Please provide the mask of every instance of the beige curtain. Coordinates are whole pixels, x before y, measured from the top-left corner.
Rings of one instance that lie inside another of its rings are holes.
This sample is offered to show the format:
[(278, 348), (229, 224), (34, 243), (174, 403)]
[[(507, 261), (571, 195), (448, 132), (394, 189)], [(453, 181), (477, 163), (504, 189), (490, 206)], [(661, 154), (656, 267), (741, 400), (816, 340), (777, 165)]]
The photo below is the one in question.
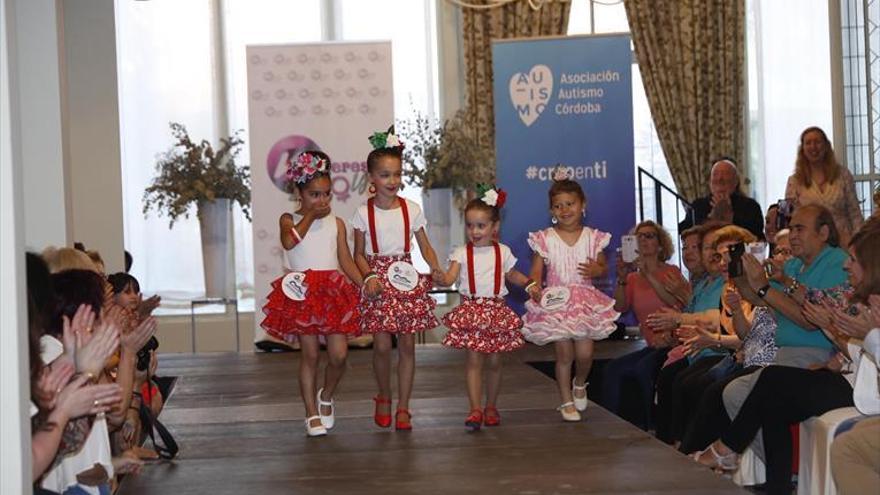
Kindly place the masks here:
[[(480, 143), (494, 143), (493, 79), (492, 70), (491, 41), (498, 39), (559, 35), (566, 33), (570, 8), (570, 0), (546, 0), (539, 2), (520, 0), (495, 7), (482, 9), (463, 7), (463, 26), (462, 30), (465, 65), (465, 80), (467, 97), (466, 106), (469, 122), (474, 126)], [(469, 4), (486, 5), (490, 3), (486, 0), (470, 0)], [(533, 5), (541, 5), (537, 10)]]
[(690, 200), (708, 193), (708, 177), (712, 159), (724, 155), (734, 158), (744, 168), (745, 54), (744, 24), (745, 20), (744, 0), (625, 0), (625, 6), (643, 82), (653, 119), (671, 172), (679, 192)]

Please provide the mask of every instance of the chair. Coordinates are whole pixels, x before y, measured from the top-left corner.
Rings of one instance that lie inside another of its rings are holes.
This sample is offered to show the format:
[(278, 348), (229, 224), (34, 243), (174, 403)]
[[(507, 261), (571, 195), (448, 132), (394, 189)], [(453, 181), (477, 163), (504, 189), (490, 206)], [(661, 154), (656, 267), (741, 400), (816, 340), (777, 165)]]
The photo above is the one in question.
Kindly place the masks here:
[(798, 487), (797, 495), (836, 495), (837, 491), (832, 475), (830, 461), (830, 448), (837, 429), (840, 424), (847, 420), (861, 415), (855, 407), (849, 407), (832, 410), (818, 417), (811, 418), (801, 423), (800, 432), (800, 453)]

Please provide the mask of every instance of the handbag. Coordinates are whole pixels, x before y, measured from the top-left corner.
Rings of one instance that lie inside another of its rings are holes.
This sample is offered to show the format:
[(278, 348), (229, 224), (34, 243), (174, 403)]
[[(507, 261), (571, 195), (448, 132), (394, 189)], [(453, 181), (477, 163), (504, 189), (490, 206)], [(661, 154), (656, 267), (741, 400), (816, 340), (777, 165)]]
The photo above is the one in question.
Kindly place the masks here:
[[(167, 429), (154, 415), (148, 405), (141, 403), (139, 411), (142, 427), (149, 437), (157, 454), (163, 459), (173, 459), (177, 455), (179, 448), (171, 433)], [(161, 444), (156, 440), (156, 434), (158, 434)]]

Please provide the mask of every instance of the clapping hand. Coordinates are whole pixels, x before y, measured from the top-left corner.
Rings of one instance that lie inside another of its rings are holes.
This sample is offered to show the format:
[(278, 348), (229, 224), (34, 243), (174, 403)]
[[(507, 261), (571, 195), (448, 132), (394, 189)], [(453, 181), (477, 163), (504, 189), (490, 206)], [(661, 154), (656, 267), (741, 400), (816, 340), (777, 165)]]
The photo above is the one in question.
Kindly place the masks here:
[(718, 220), (726, 222), (732, 222), (734, 214), (732, 207), (731, 200), (729, 195), (713, 194), (710, 200), (711, 210), (709, 214), (709, 217), (714, 220)]
[(138, 319), (142, 320), (151, 315), (154, 310), (158, 307), (161, 302), (161, 296), (155, 295), (143, 300), (139, 301), (137, 308)]
[(74, 374), (74, 368), (73, 364), (66, 360), (57, 360), (50, 365), (43, 368), (33, 390), (33, 400), (42, 410), (51, 410), (55, 407), (57, 397)]
[(86, 415), (93, 415), (106, 412), (121, 400), (121, 388), (115, 383), (110, 384), (86, 385), (89, 378), (86, 374), (80, 376), (69, 382), (57, 396), (55, 409), (64, 413), (68, 419), (75, 418)]
[(77, 309), (72, 318), (68, 318), (66, 315), (62, 316), (62, 341), (65, 355), (71, 363), (75, 363), (78, 346), (86, 345), (91, 340), (95, 314), (89, 305), (85, 304), (81, 304)]
[(693, 334), (690, 336), (682, 339), (682, 343), (686, 346), (685, 355), (691, 355), (705, 348), (709, 347), (718, 343), (718, 336), (708, 328), (708, 324), (701, 323), (688, 328), (693, 330)]
[(724, 294), (724, 302), (727, 307), (732, 313), (736, 313), (742, 311), (742, 298), (737, 290), (727, 289)]
[(857, 304), (858, 313), (853, 315), (844, 310), (838, 309), (834, 310), (831, 316), (835, 329), (846, 336), (858, 339), (863, 340), (873, 328), (878, 328), (877, 316), (873, 315), (871, 307), (860, 304)]
[(647, 320), (646, 324), (655, 332), (670, 331), (676, 329), (679, 325), (681, 321), (681, 313), (670, 308), (661, 308), (660, 310), (650, 315)]
[(135, 329), (121, 337), (121, 344), (125, 350), (132, 353), (136, 353), (146, 344), (149, 339), (156, 332), (157, 324), (155, 317), (149, 317), (138, 325)]
[(683, 305), (687, 303), (690, 298), (692, 293), (690, 285), (682, 276), (672, 272), (662, 273), (659, 281), (668, 292), (678, 301)]
[(757, 291), (768, 284), (769, 281), (762, 265), (753, 255), (747, 253), (742, 256), (743, 268), (750, 287), (755, 291)]

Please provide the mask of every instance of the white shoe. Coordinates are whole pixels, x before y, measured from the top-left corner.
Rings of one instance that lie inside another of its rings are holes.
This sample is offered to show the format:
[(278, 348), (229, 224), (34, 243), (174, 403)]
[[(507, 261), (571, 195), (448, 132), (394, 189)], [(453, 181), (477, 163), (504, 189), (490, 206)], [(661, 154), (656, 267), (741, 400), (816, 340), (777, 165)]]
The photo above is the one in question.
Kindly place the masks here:
[(327, 430), (323, 424), (316, 426), (312, 426), (311, 422), (315, 420), (319, 420), (322, 418), (318, 415), (314, 416), (308, 417), (305, 421), (306, 432), (307, 436), (312, 437), (323, 436), (327, 435)]
[[(317, 399), (318, 409), (322, 424), (327, 430), (332, 429), (335, 423), (335, 408), (333, 398), (329, 401), (322, 401), (321, 396), (324, 388), (320, 388), (317, 393)], [(331, 413), (328, 415), (323, 415), (321, 412), (321, 408), (325, 406), (331, 408)]]
[(581, 421), (581, 414), (575, 409), (575, 411), (571, 412), (566, 411), (567, 408), (575, 406), (575, 402), (566, 402), (558, 407), (557, 409), (561, 414), (564, 421), (569, 422), (577, 422)]
[[(573, 400), (575, 407), (578, 411), (584, 411), (587, 407), (588, 403), (586, 391), (588, 385), (588, 381), (582, 386), (575, 385), (575, 381), (573, 378), (572, 383), (572, 392)], [(577, 392), (583, 392), (583, 397), (578, 397)]]

